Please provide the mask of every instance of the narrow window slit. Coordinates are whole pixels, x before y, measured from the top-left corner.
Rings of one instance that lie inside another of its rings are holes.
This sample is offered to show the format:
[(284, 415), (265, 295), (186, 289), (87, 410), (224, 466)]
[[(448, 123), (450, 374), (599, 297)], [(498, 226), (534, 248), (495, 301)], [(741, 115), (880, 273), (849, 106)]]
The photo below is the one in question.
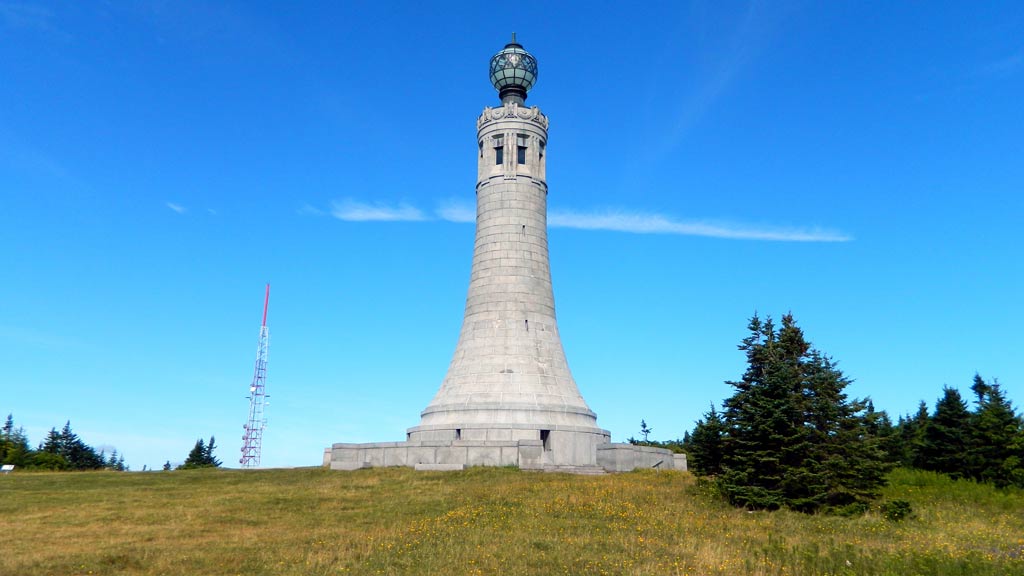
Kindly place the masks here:
[(517, 164), (526, 164), (526, 156), (528, 135), (521, 134), (517, 134), (516, 142), (517, 148), (516, 147), (517, 155)]
[(495, 150), (495, 165), (502, 165), (504, 162), (504, 136), (496, 136), (493, 140), (493, 146)]

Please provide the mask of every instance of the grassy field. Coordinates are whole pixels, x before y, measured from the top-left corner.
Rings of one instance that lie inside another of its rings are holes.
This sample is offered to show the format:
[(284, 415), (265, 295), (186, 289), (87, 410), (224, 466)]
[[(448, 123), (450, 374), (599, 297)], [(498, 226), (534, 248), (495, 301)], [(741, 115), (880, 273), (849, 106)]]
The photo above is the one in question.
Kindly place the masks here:
[(650, 472), (590, 477), (521, 472), (514, 469), (473, 469), (458, 473), (418, 473), (405, 468), (340, 472), (312, 469), (248, 471), (210, 470), (143, 473), (16, 473), (0, 478), (0, 512), (5, 528), (0, 538), (0, 575), (181, 575), (468, 574), (518, 574), (869, 575), (1024, 575), (1024, 491), (1001, 491), (968, 482), (953, 482), (927, 472), (895, 471), (884, 498), (910, 500), (916, 516), (901, 522), (888, 522), (876, 512), (854, 518), (803, 515), (784, 511), (750, 513), (723, 505), (686, 473)]

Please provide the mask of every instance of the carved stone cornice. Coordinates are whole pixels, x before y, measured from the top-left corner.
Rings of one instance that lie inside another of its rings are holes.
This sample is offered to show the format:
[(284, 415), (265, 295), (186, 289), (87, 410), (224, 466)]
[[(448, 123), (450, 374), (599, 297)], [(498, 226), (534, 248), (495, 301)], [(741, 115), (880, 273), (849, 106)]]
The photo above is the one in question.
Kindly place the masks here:
[(479, 130), (487, 124), (491, 122), (506, 119), (515, 119), (527, 121), (535, 123), (546, 131), (549, 124), (548, 118), (535, 106), (527, 108), (512, 102), (496, 108), (486, 107), (477, 120), (477, 129)]

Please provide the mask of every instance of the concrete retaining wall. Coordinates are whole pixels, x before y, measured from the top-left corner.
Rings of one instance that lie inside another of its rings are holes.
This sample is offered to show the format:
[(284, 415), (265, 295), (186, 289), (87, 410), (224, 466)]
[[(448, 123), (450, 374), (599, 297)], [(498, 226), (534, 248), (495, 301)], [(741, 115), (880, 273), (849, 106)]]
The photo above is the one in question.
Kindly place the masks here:
[[(455, 470), (470, 466), (515, 466), (524, 470), (539, 470), (556, 467), (549, 457), (552, 446), (559, 439), (554, 436), (546, 447), (542, 440), (432, 440), (357, 444), (337, 443), (324, 452), (324, 466), (336, 470), (353, 470), (372, 467), (405, 466), (423, 470)], [(582, 454), (583, 446), (573, 446), (581, 451), (577, 458), (581, 470), (598, 466), (608, 472), (623, 472), (637, 469), (686, 470), (686, 455), (674, 454), (665, 449), (622, 444), (602, 443), (591, 449), (589, 454)], [(557, 469), (569, 471), (573, 467), (558, 464)]]
[(609, 443), (597, 446), (597, 464), (609, 472), (621, 472), (648, 468), (664, 470), (687, 470), (686, 454), (674, 454), (669, 449), (614, 443)]
[(351, 470), (369, 467), (404, 466), (425, 469), (435, 465), (456, 466), (516, 466), (522, 469), (543, 469), (543, 443), (539, 440), (489, 441), (454, 440), (450, 441), (420, 441), (356, 444), (337, 443), (332, 446), (328, 462), (330, 468), (336, 470)]

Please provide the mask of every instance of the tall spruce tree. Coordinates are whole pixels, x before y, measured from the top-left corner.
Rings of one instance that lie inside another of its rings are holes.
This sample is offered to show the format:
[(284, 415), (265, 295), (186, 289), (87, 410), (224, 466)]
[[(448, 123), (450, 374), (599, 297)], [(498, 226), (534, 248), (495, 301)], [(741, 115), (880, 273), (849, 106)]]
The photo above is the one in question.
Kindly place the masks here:
[(61, 450), (61, 438), (60, 434), (55, 428), (51, 428), (46, 437), (40, 444), (37, 451), (53, 454), (59, 454)]
[(203, 454), (203, 458), (205, 465), (213, 467), (218, 467), (221, 465), (221, 461), (215, 457), (214, 452), (216, 448), (215, 441), (215, 437), (211, 435), (209, 442), (207, 443)]
[(970, 435), (968, 440), (967, 469), (970, 476), (979, 481), (990, 482), (999, 487), (1014, 485), (1024, 486), (1024, 426), (996, 380), (989, 385), (976, 373), (972, 387), (976, 397), (976, 409), (970, 418)]
[(916, 414), (912, 416), (900, 416), (897, 427), (897, 436), (899, 440), (899, 445), (896, 451), (898, 458), (898, 464), (905, 467), (912, 467), (923, 468), (923, 458), (921, 453), (924, 441), (924, 431), (930, 418), (927, 404), (922, 400), (919, 404)]
[(902, 448), (898, 430), (885, 411), (876, 411), (872, 402), (868, 400), (865, 413), (865, 420), (870, 435), (878, 438), (880, 448), (884, 453), (887, 461), (894, 465), (899, 465), (902, 461)]
[(177, 468), (179, 469), (190, 469), (197, 468), (218, 467), (222, 464), (213, 454), (215, 447), (215, 439), (212, 435), (208, 444), (201, 438), (197, 440), (195, 445), (189, 453), (184, 463)]
[(206, 450), (205, 446), (205, 442), (202, 438), (198, 438), (193, 448), (192, 448), (183, 464), (178, 467), (180, 469), (188, 469), (205, 467), (205, 454)]
[(919, 466), (924, 469), (944, 473), (953, 478), (969, 477), (968, 457), (971, 417), (966, 404), (956, 389), (945, 385), (942, 397), (937, 401), (935, 409), (924, 429)]
[(755, 315), (748, 324), (749, 335), (739, 347), (746, 353), (748, 366), (741, 380), (729, 383), (735, 393), (723, 403), (722, 472), (719, 481), (723, 491), (734, 504), (751, 508), (775, 509), (784, 506), (807, 512), (861, 505), (875, 495), (890, 467), (878, 436), (872, 434), (866, 415), (867, 401), (848, 400), (844, 390), (849, 381), (828, 357), (812, 349), (791, 314), (786, 314), (778, 330), (769, 317), (763, 322)]
[(703, 476), (714, 476), (720, 474), (722, 470), (722, 445), (725, 426), (720, 416), (712, 403), (709, 412), (705, 413), (703, 419), (697, 421), (694, 431), (688, 438), (684, 437), (690, 468), (695, 474)]
[(751, 334), (741, 342), (740, 349), (746, 353), (748, 366), (741, 380), (727, 383), (735, 389), (734, 395), (724, 401), (724, 419), (727, 431), (723, 445), (723, 473), (720, 483), (732, 503), (755, 508), (775, 509), (785, 505), (786, 499), (782, 484), (784, 471), (802, 443), (799, 429), (794, 425), (796, 406), (792, 403), (794, 391), (791, 387), (795, 359), (803, 355), (807, 350), (786, 350), (778, 340), (778, 335), (770, 317), (764, 323), (755, 315), (747, 326)]
[(28, 438), (23, 428), (19, 427), (13, 430), (6, 438), (4, 442), (3, 454), (0, 457), (0, 463), (5, 464), (11, 464), (23, 467), (27, 466), (32, 460), (34, 453), (29, 444)]
[(35, 467), (52, 470), (64, 470), (70, 468), (66, 459), (62, 454), (61, 434), (55, 428), (51, 428), (45, 439), (40, 444), (32, 459), (31, 464)]
[(2, 429), (0, 429), (0, 463), (6, 463), (7, 454), (13, 449), (12, 440), (14, 432), (13, 414), (9, 414)]
[(0, 464), (12, 464), (21, 467), (25, 466), (29, 463), (33, 453), (29, 445), (28, 439), (22, 427), (15, 427), (13, 415), (9, 414), (0, 433)]
[(126, 471), (127, 469), (124, 460), (123, 454), (119, 454), (116, 448), (114, 448), (109, 458), (105, 460), (105, 465), (108, 469), (116, 471)]
[(70, 421), (67, 421), (57, 440), (58, 452), (67, 462), (70, 469), (77, 470), (87, 470), (103, 468), (106, 463), (94, 449), (83, 441), (71, 429)]

